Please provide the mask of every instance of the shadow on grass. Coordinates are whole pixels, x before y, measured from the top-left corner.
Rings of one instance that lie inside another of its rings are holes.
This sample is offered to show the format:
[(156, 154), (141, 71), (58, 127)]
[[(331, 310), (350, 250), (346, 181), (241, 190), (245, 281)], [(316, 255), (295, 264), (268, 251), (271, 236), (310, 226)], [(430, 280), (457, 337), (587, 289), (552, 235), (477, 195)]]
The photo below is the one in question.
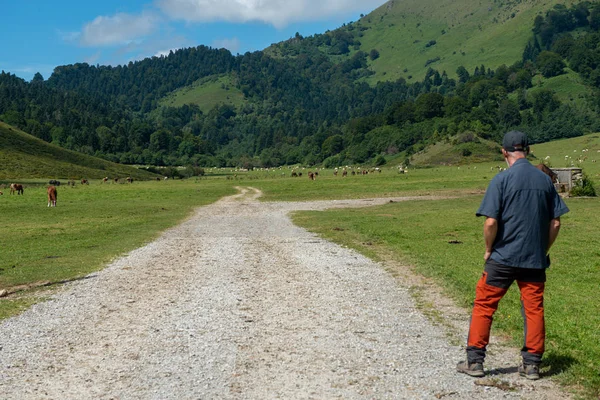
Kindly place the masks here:
[(579, 363), (576, 359), (569, 355), (559, 354), (555, 353), (551, 353), (544, 356), (544, 359), (542, 365), (543, 370), (545, 370), (543, 373), (544, 376), (552, 376), (560, 374), (567, 371), (574, 365)]
[[(545, 377), (549, 377), (560, 374), (569, 370), (574, 365), (578, 363), (578, 361), (569, 355), (565, 355), (552, 353), (545, 356), (542, 365), (542, 375)], [(518, 372), (518, 366), (511, 367), (489, 369), (488, 373), (491, 375), (513, 374)]]

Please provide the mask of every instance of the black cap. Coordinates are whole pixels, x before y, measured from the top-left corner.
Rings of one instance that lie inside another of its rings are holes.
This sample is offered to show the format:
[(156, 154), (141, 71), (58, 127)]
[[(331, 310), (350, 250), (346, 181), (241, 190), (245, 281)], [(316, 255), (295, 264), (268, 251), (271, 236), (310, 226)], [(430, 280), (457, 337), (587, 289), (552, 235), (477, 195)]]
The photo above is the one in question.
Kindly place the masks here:
[(528, 139), (525, 133), (518, 131), (511, 131), (506, 133), (503, 139), (503, 143), (502, 145), (505, 150), (509, 152), (522, 151), (528, 151)]

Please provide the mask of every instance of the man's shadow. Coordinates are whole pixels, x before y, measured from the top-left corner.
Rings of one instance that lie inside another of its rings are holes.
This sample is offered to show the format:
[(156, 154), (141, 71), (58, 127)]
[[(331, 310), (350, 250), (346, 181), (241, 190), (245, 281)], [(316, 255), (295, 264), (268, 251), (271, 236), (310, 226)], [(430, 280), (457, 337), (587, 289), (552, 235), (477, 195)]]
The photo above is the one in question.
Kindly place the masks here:
[[(544, 357), (541, 367), (541, 376), (548, 377), (560, 374), (569, 370), (573, 365), (578, 364), (578, 361), (574, 358), (568, 355), (554, 353), (550, 353)], [(494, 375), (512, 374), (518, 372), (518, 366), (512, 366), (514, 367), (496, 368), (489, 370), (489, 374)]]

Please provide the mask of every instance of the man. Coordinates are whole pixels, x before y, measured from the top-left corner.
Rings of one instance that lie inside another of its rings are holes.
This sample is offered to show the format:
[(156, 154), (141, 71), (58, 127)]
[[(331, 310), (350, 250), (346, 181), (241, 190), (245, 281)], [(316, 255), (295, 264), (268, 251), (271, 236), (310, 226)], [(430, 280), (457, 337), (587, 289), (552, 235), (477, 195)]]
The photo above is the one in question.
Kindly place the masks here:
[(476, 215), (487, 217), (484, 224), (485, 254), (485, 263), (483, 275), (477, 285), (467, 344), (467, 360), (457, 364), (457, 371), (477, 378), (485, 375), (483, 367), (493, 316), (500, 301), (515, 279), (521, 292), (522, 312), (525, 321), (524, 345), (521, 351), (523, 362), (519, 367), (519, 373), (528, 379), (539, 379), (539, 368), (544, 350), (545, 334), (543, 296), (546, 277), (545, 271), (550, 265), (548, 251), (556, 239), (560, 228), (560, 216), (569, 211), (557, 192), (548, 176), (530, 164), (526, 158), (529, 152), (527, 136), (523, 132), (511, 131), (504, 136), (502, 153), (509, 167), (492, 179)]

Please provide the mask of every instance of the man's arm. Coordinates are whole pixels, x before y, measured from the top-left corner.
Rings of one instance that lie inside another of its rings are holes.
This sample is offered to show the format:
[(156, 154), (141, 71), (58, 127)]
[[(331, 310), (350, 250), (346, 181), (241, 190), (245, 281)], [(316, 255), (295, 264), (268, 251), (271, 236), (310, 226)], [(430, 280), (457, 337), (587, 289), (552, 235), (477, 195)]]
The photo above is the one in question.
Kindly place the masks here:
[(492, 253), (493, 247), (494, 242), (497, 234), (498, 228), (498, 222), (495, 218), (487, 217), (484, 223), (484, 229), (485, 251), (484, 260), (487, 261)]
[(551, 247), (555, 241), (559, 233), (561, 225), (560, 218), (560, 217), (553, 219), (550, 221), (549, 234), (549, 239), (547, 251), (549, 251)]

